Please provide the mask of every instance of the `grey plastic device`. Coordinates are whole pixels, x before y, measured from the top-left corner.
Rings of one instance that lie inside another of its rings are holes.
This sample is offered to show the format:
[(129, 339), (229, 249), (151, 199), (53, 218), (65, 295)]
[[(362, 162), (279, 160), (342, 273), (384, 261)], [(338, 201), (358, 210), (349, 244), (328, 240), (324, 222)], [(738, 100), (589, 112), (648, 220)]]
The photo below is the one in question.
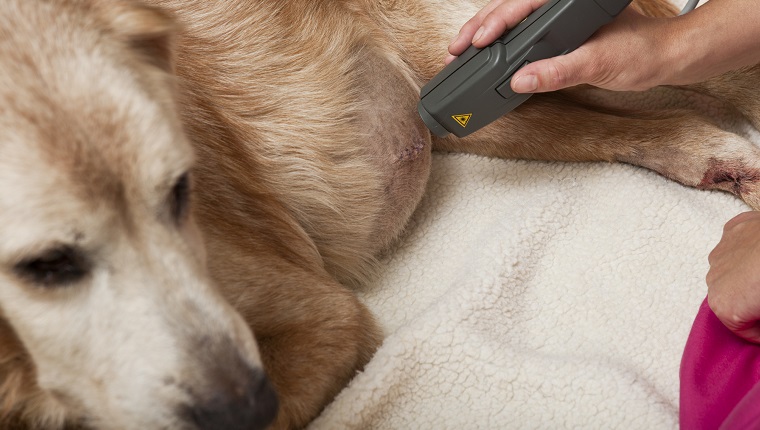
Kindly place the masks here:
[(630, 4), (632, 0), (552, 0), (532, 13), (520, 24), (487, 47), (479, 49), (472, 46), (447, 66), (421, 89), (418, 111), (426, 126), (435, 134), (442, 137), (451, 133), (459, 137), (465, 136), (489, 124), (518, 106), (529, 98), (531, 94), (518, 94), (513, 92), (510, 85), (512, 75), (523, 66), (531, 62), (564, 54), (578, 48), (601, 27), (608, 23)]

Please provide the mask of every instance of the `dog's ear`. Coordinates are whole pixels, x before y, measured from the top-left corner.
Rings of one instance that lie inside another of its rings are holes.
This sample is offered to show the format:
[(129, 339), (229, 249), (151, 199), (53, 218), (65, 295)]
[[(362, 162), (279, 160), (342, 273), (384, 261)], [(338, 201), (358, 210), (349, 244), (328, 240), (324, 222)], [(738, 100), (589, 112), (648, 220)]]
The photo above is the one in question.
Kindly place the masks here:
[(99, 1), (101, 13), (113, 33), (141, 54), (145, 59), (164, 70), (173, 72), (173, 45), (175, 24), (172, 18), (168, 13), (156, 8), (130, 1), (117, 0)]

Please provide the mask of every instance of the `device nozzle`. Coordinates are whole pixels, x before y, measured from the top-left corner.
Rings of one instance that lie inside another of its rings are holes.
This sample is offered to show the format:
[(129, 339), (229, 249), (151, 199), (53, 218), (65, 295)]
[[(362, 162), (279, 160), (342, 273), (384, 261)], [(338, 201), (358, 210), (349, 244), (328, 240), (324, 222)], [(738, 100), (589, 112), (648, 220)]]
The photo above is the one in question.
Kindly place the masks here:
[(449, 131), (444, 127), (431, 115), (427, 111), (423, 105), (421, 100), (418, 104), (418, 112), (423, 121), (429, 130), (434, 134), (440, 137), (444, 137), (448, 135)]

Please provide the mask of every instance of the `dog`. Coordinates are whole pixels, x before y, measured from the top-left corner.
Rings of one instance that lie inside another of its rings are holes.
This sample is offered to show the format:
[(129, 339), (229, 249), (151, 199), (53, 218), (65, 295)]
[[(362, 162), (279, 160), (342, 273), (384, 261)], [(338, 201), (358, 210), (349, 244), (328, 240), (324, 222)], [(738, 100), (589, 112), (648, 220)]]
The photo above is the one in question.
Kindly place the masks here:
[[(0, 406), (3, 428), (140, 428), (217, 429), (296, 428), (306, 426), (369, 360), (383, 338), (380, 330), (350, 289), (372, 275), (375, 258), (397, 240), (425, 190), (433, 150), (539, 160), (624, 162), (648, 168), (688, 186), (733, 192), (755, 208), (759, 207), (760, 155), (758, 140), (760, 67), (748, 68), (688, 87), (665, 87), (634, 95), (584, 87), (537, 96), (490, 126), (463, 139), (432, 137), (415, 112), (420, 87), (440, 69), (447, 44), (466, 17), (474, 14), (484, 2), (452, 0), (228, 0), (5, 0), (0, 7)], [(651, 16), (670, 16), (678, 12), (664, 0), (638, 0), (632, 6)]]

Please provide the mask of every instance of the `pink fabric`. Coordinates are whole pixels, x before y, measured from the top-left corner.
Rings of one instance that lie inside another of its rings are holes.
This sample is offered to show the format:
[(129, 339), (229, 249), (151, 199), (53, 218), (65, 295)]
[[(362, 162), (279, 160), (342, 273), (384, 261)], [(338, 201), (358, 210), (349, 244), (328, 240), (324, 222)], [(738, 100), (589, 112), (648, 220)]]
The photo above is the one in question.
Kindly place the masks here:
[(706, 299), (699, 310), (687, 342), (681, 364), (680, 379), (680, 427), (684, 430), (711, 429), (760, 429), (760, 382), (760, 345), (747, 342), (733, 334), (722, 324), (711, 310)]

